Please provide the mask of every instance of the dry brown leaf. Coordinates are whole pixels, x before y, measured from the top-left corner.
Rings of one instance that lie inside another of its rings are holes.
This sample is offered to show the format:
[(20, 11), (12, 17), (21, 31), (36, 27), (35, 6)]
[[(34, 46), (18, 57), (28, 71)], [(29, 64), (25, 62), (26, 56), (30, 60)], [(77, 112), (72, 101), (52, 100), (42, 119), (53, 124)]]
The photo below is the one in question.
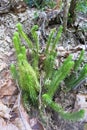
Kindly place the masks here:
[(22, 121), (22, 118), (16, 118), (13, 122), (14, 125), (17, 126), (18, 129), (21, 130), (32, 130), (29, 123), (27, 122), (25, 118), (24, 117)]
[[(3, 104), (8, 105), (6, 106), (13, 106), (14, 105), (18, 96), (17, 95), (14, 95), (10, 96), (4, 96), (2, 99)], [(13, 105), (12, 105), (12, 104), (13, 104)]]
[(80, 93), (79, 92), (76, 96), (75, 109), (84, 109), (85, 110), (85, 114), (83, 119), (82, 120), (86, 122), (87, 122), (87, 94)]
[(61, 0), (56, 0), (56, 7), (55, 5), (54, 10), (59, 10), (61, 6)]
[(22, 103), (20, 106), (19, 117), (14, 120), (13, 122), (15, 125), (16, 126), (21, 130), (26, 130), (24, 129), (28, 130), (32, 130), (31, 126), (30, 125), (29, 115), (27, 114), (23, 106), (22, 107)]
[[(0, 117), (6, 118), (9, 119), (10, 118), (10, 114), (9, 114), (11, 110), (10, 108), (9, 108), (0, 101)], [(0, 128), (0, 130), (1, 130), (1, 129)]]
[(18, 128), (11, 123), (7, 123), (4, 121), (5, 120), (1, 118), (0, 121), (0, 130), (20, 130)]
[(12, 9), (13, 12), (18, 13), (22, 13), (26, 11), (27, 5), (26, 6), (25, 2), (21, 1), (18, 1), (14, 6)]
[(30, 120), (30, 124), (33, 130), (45, 130), (45, 129), (41, 123), (37, 118), (33, 118)]
[(7, 67), (7, 64), (5, 63), (2, 62), (4, 61), (0, 61), (0, 71), (1, 71)]
[(12, 79), (8, 79), (0, 88), (0, 98), (2, 98), (4, 96), (9, 96), (13, 95), (17, 88), (16, 88)]
[(85, 123), (84, 128), (84, 130), (87, 130), (87, 123)]

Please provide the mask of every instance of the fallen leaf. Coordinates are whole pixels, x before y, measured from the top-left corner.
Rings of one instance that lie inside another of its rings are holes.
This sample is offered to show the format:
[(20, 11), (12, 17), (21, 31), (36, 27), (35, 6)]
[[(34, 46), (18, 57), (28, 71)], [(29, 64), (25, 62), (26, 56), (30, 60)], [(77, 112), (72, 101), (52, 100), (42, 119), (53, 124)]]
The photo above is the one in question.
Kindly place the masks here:
[(45, 129), (41, 123), (37, 118), (33, 118), (30, 120), (30, 124), (33, 130), (45, 130)]
[(21, 103), (19, 110), (20, 109), (18, 112), (19, 112), (19, 117), (14, 120), (13, 122), (15, 125), (16, 126), (21, 130), (26, 130), (24, 129), (28, 130), (32, 130), (31, 126), (30, 125), (29, 115), (27, 113)]
[(7, 123), (4, 121), (5, 120), (1, 118), (0, 121), (0, 130), (20, 130), (18, 128), (11, 123)]
[(85, 110), (85, 114), (83, 119), (81, 120), (87, 122), (87, 94), (80, 93), (79, 92), (76, 96), (75, 109), (80, 109), (78, 110), (83, 109)]
[(2, 62), (0, 62), (0, 71), (1, 71), (7, 67), (7, 64)]
[(12, 79), (8, 79), (1, 87), (0, 85), (0, 98), (2, 98), (4, 96), (10, 96), (14, 94), (14, 93), (17, 89), (14, 84), (13, 80)]
[(22, 13), (26, 11), (27, 6), (24, 1), (18, 1), (11, 10), (16, 13)]
[(87, 130), (87, 123), (85, 123), (84, 126), (84, 130)]
[(0, 117), (1, 117), (5, 118), (10, 119), (10, 114), (9, 114), (11, 110), (10, 108), (9, 108), (0, 101)]

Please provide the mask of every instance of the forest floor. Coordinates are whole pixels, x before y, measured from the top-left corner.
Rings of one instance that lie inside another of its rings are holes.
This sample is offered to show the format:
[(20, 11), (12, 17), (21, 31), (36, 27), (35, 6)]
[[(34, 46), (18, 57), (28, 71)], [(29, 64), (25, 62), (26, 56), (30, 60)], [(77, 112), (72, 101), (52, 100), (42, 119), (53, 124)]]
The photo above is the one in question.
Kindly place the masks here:
[[(86, 111), (84, 119), (78, 122), (71, 122), (63, 120), (56, 112), (49, 110), (47, 110), (44, 114), (45, 121), (41, 120), (40, 115), (39, 117), (38, 112), (33, 111), (32, 107), (32, 112), (29, 116), (27, 113), (24, 109), (22, 104), (20, 100), (20, 96), (21, 94), (18, 85), (13, 80), (10, 71), (10, 66), (12, 63), (16, 63), (15, 53), (12, 40), (13, 34), (16, 30), (16, 25), (18, 22), (22, 23), (24, 30), (27, 34), (27, 35), (31, 35), (29, 33), (31, 28), (35, 23), (34, 24), (35, 13), (39, 14), (40, 11), (39, 11), (34, 8), (28, 8), (23, 12), (21, 13), (20, 11), (18, 12), (11, 11), (7, 13), (3, 14), (0, 15), (0, 130), (87, 130), (87, 83), (86, 79), (81, 83), (79, 85), (75, 90), (66, 94), (61, 90), (56, 93), (55, 97), (55, 101), (59, 103), (63, 106), (66, 111), (73, 111), (78, 110), (83, 108)], [(84, 62), (87, 63), (87, 33), (86, 31), (82, 32), (81, 30), (77, 32), (77, 34), (73, 33), (73, 28), (70, 28), (67, 32), (67, 36), (64, 36), (58, 45), (57, 49), (59, 58), (56, 61), (57, 66), (61, 60), (62, 61), (67, 55), (72, 54), (74, 60), (77, 58), (81, 50), (84, 49), (85, 51), (85, 58)], [(82, 26), (87, 26), (87, 17), (84, 15), (80, 13), (78, 16), (76, 23), (77, 25), (79, 22), (80, 29), (84, 27)], [(59, 25), (57, 24), (48, 24), (48, 25), (45, 30), (47, 35), (51, 29), (55, 27), (57, 29)], [(39, 28), (38, 34), (40, 34), (42, 48), (43, 48), (45, 41), (45, 40), (41, 34), (40, 30)], [(60, 85), (63, 86), (63, 84)]]

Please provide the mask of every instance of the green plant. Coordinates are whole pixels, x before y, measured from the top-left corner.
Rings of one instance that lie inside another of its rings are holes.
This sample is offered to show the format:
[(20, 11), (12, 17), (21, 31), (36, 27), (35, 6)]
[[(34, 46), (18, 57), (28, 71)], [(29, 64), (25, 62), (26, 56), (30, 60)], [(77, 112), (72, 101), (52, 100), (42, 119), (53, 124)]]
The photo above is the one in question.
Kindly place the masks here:
[(56, 103), (53, 101), (52, 100), (49, 95), (50, 94), (44, 94), (43, 97), (44, 102), (49, 106), (55, 111), (59, 113), (63, 119), (75, 121), (80, 120), (82, 117), (83, 119), (84, 111), (85, 110), (79, 110), (81, 111), (71, 113), (65, 112), (61, 106), (57, 103)]
[[(39, 28), (35, 25), (36, 26), (32, 27), (31, 32), (33, 40), (33, 44), (32, 42), (27, 36), (24, 32), (20, 23), (17, 24), (18, 32), (14, 33), (13, 40), (17, 58), (17, 66), (11, 65), (11, 69), (13, 76), (18, 82), (22, 90), (27, 96), (25, 99), (29, 99), (27, 98), (28, 96), (30, 100), (33, 104), (34, 105), (39, 104), (38, 96), (40, 91), (40, 89), (44, 90), (41, 96), (42, 104), (46, 104), (46, 106), (50, 106), (50, 107), (61, 115), (64, 119), (73, 120), (77, 120), (81, 119), (84, 115), (84, 110), (81, 110), (77, 112), (73, 113), (66, 113), (61, 106), (53, 101), (53, 97), (56, 92), (57, 91), (62, 80), (64, 80), (70, 73), (72, 68), (79, 65), (77, 63), (76, 66), (73, 60), (72, 62), (72, 58), (71, 54), (57, 70), (53, 69), (55, 68), (55, 59), (57, 55), (56, 50), (56, 46), (59, 41), (61, 37), (62, 31), (62, 26), (60, 26), (57, 35), (56, 33), (56, 38), (54, 38), (55, 29), (54, 29), (51, 31), (46, 44), (46, 48), (43, 54), (45, 58), (45, 60), (43, 60), (43, 70), (40, 70), (39, 67), (40, 56), (42, 55), (40, 52), (40, 45), (38, 36), (36, 32), (36, 30)], [(22, 38), (28, 43), (29, 49), (31, 53), (32, 57), (32, 61), (28, 61), (27, 58), (26, 54), (26, 50), (25, 46), (22, 45), (21, 42), (20, 38)], [(42, 78), (43, 76), (43, 82), (40, 82), (40, 78)], [(83, 73), (84, 72), (80, 73), (83, 74)]]
[(43, 6), (48, 6), (49, 8), (53, 8), (56, 4), (57, 3), (53, 0), (46, 0), (44, 1), (43, 2)]
[[(14, 43), (15, 51), (16, 49), (17, 63), (17, 70), (14, 65), (11, 65), (11, 70), (13, 74), (13, 78), (14, 77), (18, 79), (18, 82), (23, 91), (25, 91), (27, 94), (27, 91), (30, 98), (31, 99), (33, 104), (35, 104), (36, 101), (38, 96), (37, 95), (38, 91), (39, 93), (40, 85), (38, 81), (36, 73), (28, 62), (27, 59), (26, 54), (26, 50), (25, 46), (21, 46), (20, 44), (19, 33), (17, 32), (15, 32), (13, 39)], [(19, 29), (21, 34), (25, 39), (27, 41), (28, 41), (27, 38), (27, 36), (23, 33), (22, 32), (19, 28), (21, 27), (17, 28)], [(28, 45), (31, 46), (31, 44)]]
[(84, 13), (87, 13), (87, 0), (82, 0), (84, 1), (79, 0), (78, 4), (77, 2), (76, 10)]
[(66, 86), (67, 86), (66, 90), (68, 91), (75, 88), (76, 87), (87, 77), (87, 64), (85, 64), (82, 68), (81, 70), (81, 67), (80, 67), (84, 59), (84, 50), (82, 50), (80, 54), (78, 59), (76, 61), (74, 65), (73, 70), (69, 76), (65, 79)]
[(42, 0), (23, 0), (31, 7), (36, 6), (39, 10), (40, 7), (41, 2), (42, 4)]
[(30, 7), (35, 6), (39, 9), (42, 8), (44, 8), (46, 6), (52, 8), (56, 5), (56, 2), (52, 0), (24, 0)]

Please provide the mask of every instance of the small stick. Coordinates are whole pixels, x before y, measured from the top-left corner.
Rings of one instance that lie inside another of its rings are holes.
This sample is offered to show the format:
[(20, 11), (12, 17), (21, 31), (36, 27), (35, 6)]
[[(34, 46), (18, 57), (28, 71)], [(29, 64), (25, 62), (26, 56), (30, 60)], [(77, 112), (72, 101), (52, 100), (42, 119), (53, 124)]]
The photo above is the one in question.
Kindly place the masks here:
[(27, 130), (29, 130), (25, 127), (27, 126), (25, 125), (23, 116), (21, 112), (20, 105), (22, 92), (20, 88), (17, 80), (16, 79), (16, 84), (19, 91), (18, 100), (18, 108), (20, 116), (21, 119), (24, 126), (24, 129)]

